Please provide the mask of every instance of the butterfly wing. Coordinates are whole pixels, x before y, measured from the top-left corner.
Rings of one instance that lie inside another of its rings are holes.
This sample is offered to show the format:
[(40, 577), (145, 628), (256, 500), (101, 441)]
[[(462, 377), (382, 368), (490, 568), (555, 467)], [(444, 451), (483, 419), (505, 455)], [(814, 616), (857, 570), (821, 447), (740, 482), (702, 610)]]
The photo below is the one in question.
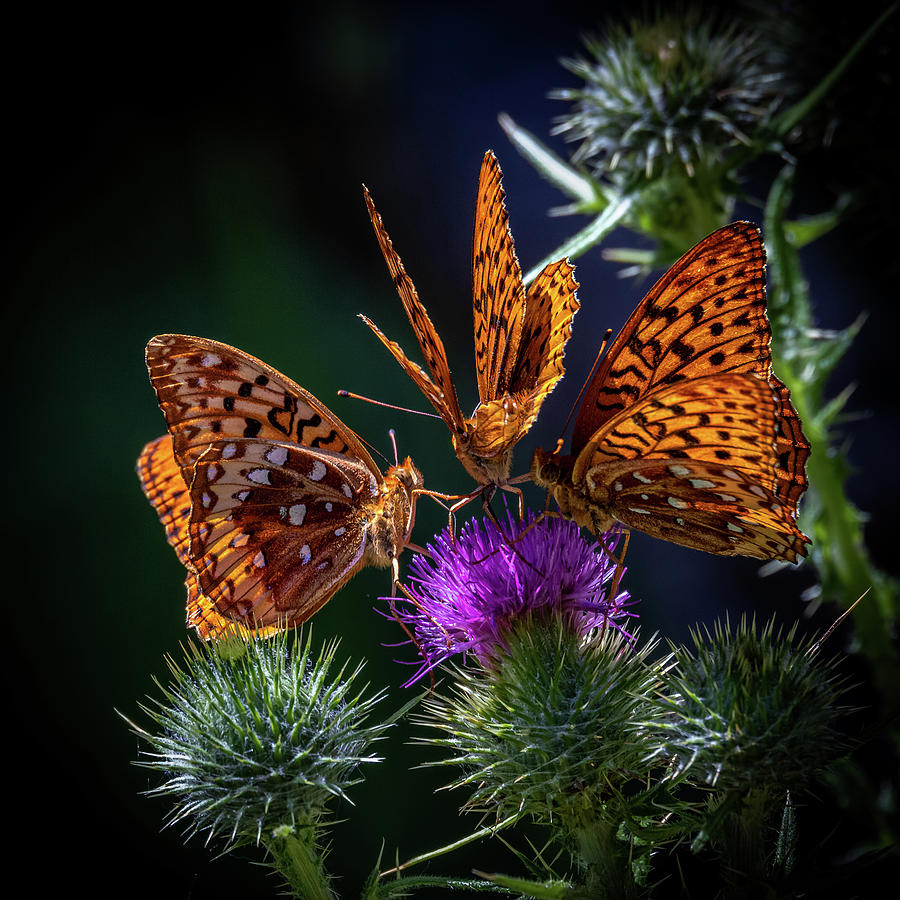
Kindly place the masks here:
[(781, 419), (782, 397), (767, 381), (750, 374), (731, 373), (698, 378), (658, 388), (614, 417), (595, 433), (575, 460), (570, 487), (593, 507), (598, 521), (607, 513), (630, 527), (673, 542), (714, 553), (785, 559), (792, 562), (805, 553), (808, 539), (796, 528), (796, 505), (806, 476), (781, 469), (782, 463), (796, 465), (806, 460), (799, 446), (790, 457), (779, 451), (793, 427)]
[(247, 627), (288, 626), (308, 620), (365, 562), (369, 513), (379, 494), (379, 482), (362, 463), (342, 455), (284, 443), (249, 439), (213, 442), (196, 463), (191, 488), (190, 553), (200, 590), (221, 619), (246, 623)]
[(173, 451), (187, 486), (192, 482), (194, 465), (212, 442), (228, 438), (237, 439), (252, 438), (295, 442), (303, 446), (348, 454), (361, 460), (377, 479), (381, 474), (357, 435), (315, 397), (275, 369), (241, 350), (213, 340), (183, 335), (168, 334), (155, 337), (147, 344), (146, 357), (149, 374), (173, 440)]
[(580, 305), (576, 296), (578, 285), (574, 277), (574, 267), (565, 259), (547, 265), (530, 286), (527, 294), (520, 349), (510, 388), (512, 394), (526, 393), (530, 400), (529, 417), (523, 429), (523, 433), (529, 429), (536, 418), (543, 400), (553, 389), (564, 374), (563, 359), (566, 345), (571, 335), (573, 318)]
[(811, 447), (802, 432), (799, 418), (791, 403), (789, 389), (772, 373), (768, 380), (778, 399), (778, 432), (776, 436), (776, 495), (780, 501), (789, 508), (795, 509), (808, 484), (805, 468)]
[[(232, 629), (243, 630), (238, 624), (220, 615), (211, 601), (202, 594), (190, 557), (190, 537), (191, 501), (189, 492), (173, 453), (172, 436), (167, 434), (147, 444), (138, 459), (137, 470), (143, 491), (163, 524), (167, 540), (186, 569), (187, 607), (187, 625), (196, 629), (204, 640)], [(275, 628), (250, 629), (257, 636), (262, 637), (274, 632)]]
[(188, 525), (190, 518), (190, 496), (179, 466), (174, 458), (171, 435), (166, 434), (147, 444), (139, 456), (136, 468), (143, 492), (158, 516), (164, 528), (167, 541), (173, 547), (180, 562), (188, 568), (190, 564)]
[(455, 418), (456, 414), (447, 403), (445, 394), (441, 391), (424, 370), (416, 363), (410, 360), (397, 342), (391, 340), (365, 315), (359, 313), (359, 318), (369, 327), (417, 386), (451, 430), (464, 433), (465, 429), (460, 415), (458, 423)]
[(384, 257), (430, 372), (431, 378), (417, 365), (409, 360), (397, 344), (387, 339), (366, 317), (362, 317), (433, 405), (450, 429), (459, 433), (464, 432), (463, 420), (443, 344), (424, 306), (419, 299), (414, 284), (406, 272), (401, 259), (394, 249), (384, 226), (382, 218), (375, 208), (368, 190), (364, 188), (365, 200), (371, 221)]
[(575, 293), (577, 286), (573, 276), (574, 268), (565, 259), (548, 265), (534, 281), (529, 289), (518, 356), (508, 390), (501, 398), (481, 403), (474, 413), (470, 450), (480, 458), (488, 459), (509, 453), (534, 424), (544, 400), (564, 374), (563, 361), (565, 346), (571, 334), (572, 319), (579, 306)]
[(750, 222), (737, 222), (718, 229), (685, 254), (657, 282), (629, 318), (608, 351), (586, 391), (573, 431), (573, 451), (576, 455), (598, 429), (620, 411), (658, 387), (687, 379), (729, 372), (750, 372), (767, 379), (771, 370), (770, 331), (765, 310), (765, 251), (758, 228)]
[(508, 393), (516, 371), (525, 313), (525, 293), (521, 270), (516, 254), (508, 220), (501, 171), (495, 155), (489, 150), (484, 157), (480, 174), (476, 207), (473, 246), (473, 303), (476, 374), (480, 400), (483, 405)]
[(805, 545), (809, 541), (784, 514), (784, 508), (773, 492), (763, 488), (743, 470), (702, 462), (697, 463), (640, 461), (609, 475), (621, 486), (611, 506), (613, 517), (629, 527), (670, 542), (719, 555), (740, 555), (762, 559), (780, 559), (793, 563), (807, 553)]

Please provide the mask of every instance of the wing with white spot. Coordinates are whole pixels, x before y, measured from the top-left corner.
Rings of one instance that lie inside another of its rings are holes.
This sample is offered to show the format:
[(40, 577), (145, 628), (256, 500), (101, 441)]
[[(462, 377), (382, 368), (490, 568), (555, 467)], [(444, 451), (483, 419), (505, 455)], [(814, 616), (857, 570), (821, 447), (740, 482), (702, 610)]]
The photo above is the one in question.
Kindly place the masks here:
[(607, 508), (611, 516), (629, 527), (670, 542), (720, 555), (740, 555), (764, 559), (781, 559), (792, 562), (805, 555), (809, 539), (801, 533), (774, 493), (758, 484), (747, 471), (704, 461), (673, 460), (624, 461), (604, 472), (604, 486), (608, 494)]
[(147, 345), (146, 358), (149, 374), (173, 440), (173, 450), (186, 483), (190, 483), (193, 465), (211, 443), (217, 440), (255, 438), (276, 441), (294, 441), (303, 446), (349, 454), (361, 460), (378, 479), (382, 476), (358, 436), (320, 401), (283, 374), (255, 357), (229, 345), (208, 339), (176, 334), (155, 336)]
[(213, 442), (197, 462), (191, 487), (190, 556), (201, 591), (219, 616), (255, 628), (277, 624), (285, 628), (306, 621), (363, 565), (372, 511), (380, 490), (374, 475), (362, 464), (340, 455), (284, 443), (246, 439)]
[(724, 555), (736, 554), (796, 561), (797, 555), (805, 555), (808, 539), (796, 527), (798, 492), (788, 492), (783, 474), (785, 431), (781, 424), (782, 398), (769, 382), (750, 374), (728, 374), (688, 380), (658, 389), (609, 420), (589, 441), (574, 463), (569, 488), (595, 508), (600, 522), (605, 512), (632, 528), (676, 543)]

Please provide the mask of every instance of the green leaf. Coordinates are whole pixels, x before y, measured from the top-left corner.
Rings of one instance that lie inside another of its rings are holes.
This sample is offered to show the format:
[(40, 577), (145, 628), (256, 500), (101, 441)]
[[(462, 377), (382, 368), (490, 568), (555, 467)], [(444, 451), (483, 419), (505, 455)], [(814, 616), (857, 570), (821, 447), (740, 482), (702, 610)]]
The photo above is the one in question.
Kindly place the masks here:
[(848, 193), (840, 196), (832, 210), (816, 215), (808, 216), (798, 220), (784, 222), (784, 230), (787, 238), (792, 246), (798, 250), (818, 239), (836, 227), (852, 201), (852, 195)]
[(603, 208), (610, 200), (601, 195), (595, 182), (578, 171), (555, 154), (533, 135), (516, 124), (509, 115), (502, 113), (498, 115), (499, 123), (519, 153), (535, 167), (539, 173), (563, 192), (576, 200), (579, 204), (591, 209)]

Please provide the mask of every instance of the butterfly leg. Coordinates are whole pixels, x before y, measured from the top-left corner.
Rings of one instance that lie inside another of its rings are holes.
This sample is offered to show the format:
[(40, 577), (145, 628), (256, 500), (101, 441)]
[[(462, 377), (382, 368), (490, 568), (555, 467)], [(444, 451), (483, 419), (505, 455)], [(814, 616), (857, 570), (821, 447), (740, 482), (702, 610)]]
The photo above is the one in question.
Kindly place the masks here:
[[(448, 527), (455, 543), (455, 515), (457, 511), (480, 494), (483, 490), (483, 487), (479, 487), (473, 492), (466, 494), (451, 495), (423, 489), (416, 489), (413, 493), (417, 495), (429, 496), (437, 502), (444, 508), (448, 510)], [(457, 501), (448, 507), (445, 501)]]
[[(400, 616), (393, 598), (396, 594), (392, 594), (390, 605), (391, 616), (403, 630), (411, 642), (416, 648), (422, 658), (427, 662), (427, 655), (414, 634)], [(398, 581), (397, 585), (403, 594), (419, 611), (424, 613), (420, 603), (402, 583)], [(434, 689), (434, 675), (433, 670), (430, 670), (430, 689), (432, 693)], [(442, 628), (440, 629), (444, 631), (447, 641), (448, 650), (451, 645), (449, 634)]]
[(455, 515), (457, 511), (480, 495), (484, 498), (485, 486), (481, 486), (468, 495), (459, 495), (461, 499), (458, 500), (454, 505), (450, 507), (450, 517), (451, 533), (455, 545)]
[[(513, 544), (522, 539), (531, 529), (542, 521), (547, 518), (561, 518), (560, 513), (549, 510), (553, 492), (548, 490), (544, 510), (525, 528), (523, 532), (514, 539)], [(525, 479), (516, 479), (520, 481)]]
[[(411, 603), (424, 615), (428, 616), (431, 620), (443, 633), (445, 637), (448, 650), (452, 645), (450, 635), (444, 627), (425, 611), (420, 602), (402, 583), (398, 583), (398, 587), (406, 599)], [(421, 652), (421, 649), (415, 639), (409, 632), (405, 625), (401, 622), (402, 627), (406, 630), (413, 642)], [(392, 611), (396, 610), (392, 601)]]
[[(539, 576), (544, 577), (544, 573), (539, 570), (528, 560), (521, 555), (514, 545), (519, 541), (524, 534), (511, 538), (503, 529), (500, 522), (491, 508), (489, 504), (496, 491), (496, 486), (489, 484), (490, 493), (482, 498), (484, 515), (497, 527), (504, 542), (518, 558), (521, 562), (529, 567)], [(499, 551), (498, 547), (482, 559), (472, 561), (476, 564), (480, 563)], [(525, 530), (527, 532), (534, 523), (530, 524)]]
[(611, 596), (617, 595), (619, 583), (624, 572), (624, 562), (630, 539), (630, 530), (623, 528), (615, 533), (616, 537), (623, 533), (625, 537), (623, 549), (616, 555), (606, 542), (603, 535), (609, 531), (605, 532), (600, 529), (604, 523), (592, 512), (592, 529), (598, 542), (608, 557), (616, 565)]
[[(613, 577), (613, 580), (609, 596), (614, 600), (618, 596), (620, 582), (625, 570), (624, 567), (624, 562), (629, 544), (630, 540), (630, 530), (624, 529), (624, 544), (616, 561), (616, 566)], [(608, 554), (609, 550), (604, 546)]]
[(521, 489), (508, 482), (498, 486), (502, 490), (517, 495), (518, 501), (518, 516), (521, 521), (524, 517), (524, 495)]

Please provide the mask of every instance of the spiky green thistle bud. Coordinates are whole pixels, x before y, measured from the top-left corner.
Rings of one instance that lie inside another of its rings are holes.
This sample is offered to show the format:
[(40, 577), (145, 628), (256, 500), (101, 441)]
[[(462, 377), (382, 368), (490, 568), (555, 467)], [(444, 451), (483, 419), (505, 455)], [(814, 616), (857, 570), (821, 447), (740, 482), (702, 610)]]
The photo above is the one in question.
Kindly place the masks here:
[(346, 664), (331, 674), (338, 642), (330, 642), (315, 654), (308, 634), (305, 642), (289, 639), (293, 632), (284, 632), (269, 640), (235, 639), (203, 645), (187, 644), (181, 665), (167, 658), (172, 680), (167, 686), (157, 681), (162, 696), (141, 707), (159, 728), (152, 732), (130, 723), (150, 749), (142, 753), (137, 764), (163, 772), (166, 781), (148, 793), (174, 799), (167, 824), (184, 823), (187, 834), (207, 833), (207, 840), (223, 839), (227, 849), (243, 843), (262, 843), (270, 851), (274, 864), (299, 896), (329, 897), (319, 857), (319, 829), (329, 801), (342, 796), (360, 779), (360, 765), (381, 760), (368, 752), (372, 744), (391, 723), (364, 724), (383, 693), (366, 698), (353, 686), (363, 666), (349, 670)]
[(834, 723), (847, 710), (837, 704), (849, 685), (836, 671), (837, 659), (821, 659), (812, 639), (795, 643), (796, 625), (785, 633), (771, 621), (761, 628), (743, 618), (735, 630), (728, 621), (715, 623), (713, 631), (693, 632), (693, 649), (682, 647), (675, 650), (676, 664), (667, 676), (668, 688), (657, 704), (666, 715), (662, 722), (660, 754), (675, 759), (674, 771), (680, 775), (691, 770), (696, 778), (726, 793), (765, 788), (778, 792), (801, 789), (847, 748)]
[(599, 174), (616, 179), (623, 187), (652, 179), (669, 177), (679, 170), (691, 178), (707, 170), (720, 169), (724, 152), (738, 145), (748, 145), (779, 103), (778, 72), (771, 67), (752, 30), (721, 24), (693, 9), (677, 14), (667, 12), (609, 27), (602, 39), (589, 38), (584, 41), (592, 59), (563, 59), (563, 65), (584, 81), (584, 86), (554, 91), (550, 96), (572, 102), (570, 114), (558, 117), (553, 133), (580, 142), (572, 161), (589, 163)]
[(629, 813), (630, 799), (645, 783), (654, 764), (648, 765), (647, 737), (656, 708), (652, 702), (665, 664), (647, 662), (656, 642), (636, 648), (631, 638), (609, 627), (584, 637), (562, 616), (526, 615), (507, 635), (503, 659), (494, 659), (491, 666), (454, 667), (452, 684), (445, 696), (437, 693), (424, 701), (426, 713), (419, 722), (444, 734), (421, 740), (451, 750), (451, 756), (437, 764), (458, 766), (462, 772), (449, 787), (471, 789), (466, 808), (488, 812), (499, 820), (513, 815), (552, 825), (554, 838), (568, 850), (586, 885), (594, 885), (600, 896), (628, 896), (624, 886), (632, 883), (637, 856), (620, 830)]

